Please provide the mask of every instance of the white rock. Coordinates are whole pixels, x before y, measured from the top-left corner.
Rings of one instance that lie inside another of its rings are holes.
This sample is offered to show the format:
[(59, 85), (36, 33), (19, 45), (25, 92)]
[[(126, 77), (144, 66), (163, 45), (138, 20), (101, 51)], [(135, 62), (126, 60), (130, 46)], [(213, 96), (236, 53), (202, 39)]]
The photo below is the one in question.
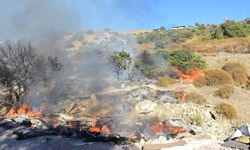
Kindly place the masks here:
[(156, 103), (149, 100), (144, 100), (140, 102), (139, 102), (135, 107), (136, 112), (141, 113), (149, 113), (153, 111), (154, 111), (155, 108), (157, 104)]

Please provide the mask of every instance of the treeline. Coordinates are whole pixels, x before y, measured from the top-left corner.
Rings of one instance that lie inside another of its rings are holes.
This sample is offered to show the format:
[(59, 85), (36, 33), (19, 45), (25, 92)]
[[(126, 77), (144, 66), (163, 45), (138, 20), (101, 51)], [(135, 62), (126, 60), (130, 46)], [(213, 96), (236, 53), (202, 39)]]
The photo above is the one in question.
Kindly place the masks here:
[(167, 44), (184, 42), (196, 35), (200, 37), (203, 41), (207, 40), (218, 39), (226, 38), (239, 37), (245, 37), (249, 35), (250, 35), (250, 19), (248, 18), (242, 21), (225, 20), (224, 23), (217, 25), (211, 24), (213, 25), (208, 25), (197, 23), (193, 26), (189, 26), (183, 29), (172, 30), (172, 29), (168, 30), (163, 27), (161, 27), (150, 32), (141, 33), (137, 35), (138, 42), (141, 44), (145, 43), (154, 42), (155, 44), (155, 48), (166, 48)]

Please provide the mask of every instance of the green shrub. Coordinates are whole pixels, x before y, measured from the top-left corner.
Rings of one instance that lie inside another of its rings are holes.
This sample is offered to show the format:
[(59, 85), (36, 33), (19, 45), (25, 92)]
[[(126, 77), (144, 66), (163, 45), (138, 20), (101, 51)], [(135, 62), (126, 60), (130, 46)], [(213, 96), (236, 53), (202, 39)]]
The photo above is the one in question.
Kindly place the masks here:
[(221, 23), (221, 27), (223, 30), (223, 35), (229, 37), (245, 37), (247, 34), (247, 30), (244, 26), (243, 23), (229, 20), (225, 21), (222, 25)]
[(206, 98), (199, 94), (195, 92), (190, 92), (187, 97), (186, 100), (186, 102), (192, 102), (198, 104), (205, 104), (207, 100), (206, 99)]
[(157, 78), (157, 77), (162, 75), (163, 73), (163, 72), (158, 65), (154, 62), (153, 55), (148, 53), (149, 52), (144, 52), (135, 60), (134, 67), (138, 70), (146, 77), (151, 79), (152, 78)]
[(230, 98), (234, 93), (234, 87), (231, 85), (224, 85), (220, 87), (219, 88), (217, 92), (216, 90), (217, 95), (222, 98)]
[(225, 117), (229, 119), (233, 119), (237, 117), (237, 112), (235, 107), (229, 104), (225, 103), (221, 103), (219, 104), (218, 104), (215, 108), (218, 114), (224, 115)]
[(201, 69), (205, 69), (207, 65), (206, 64), (205, 60), (201, 57), (197, 55), (196, 55), (190, 51), (186, 50), (177, 50), (179, 51), (174, 51), (169, 53), (169, 62), (171, 66), (176, 67), (183, 72), (189, 72), (193, 70), (194, 68), (195, 67)]
[(210, 28), (210, 34), (212, 39), (222, 39), (223, 37), (223, 30), (220, 26), (212, 25)]

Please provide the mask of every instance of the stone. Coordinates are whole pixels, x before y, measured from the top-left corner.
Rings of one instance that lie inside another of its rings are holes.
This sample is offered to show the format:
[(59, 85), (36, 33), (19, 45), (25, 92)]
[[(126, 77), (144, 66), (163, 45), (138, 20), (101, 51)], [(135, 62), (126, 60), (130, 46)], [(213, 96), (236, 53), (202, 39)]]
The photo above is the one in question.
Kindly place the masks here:
[(154, 111), (154, 110), (157, 105), (156, 103), (149, 100), (144, 100), (140, 102), (135, 106), (135, 109), (138, 114), (139, 113), (149, 113), (153, 111)]

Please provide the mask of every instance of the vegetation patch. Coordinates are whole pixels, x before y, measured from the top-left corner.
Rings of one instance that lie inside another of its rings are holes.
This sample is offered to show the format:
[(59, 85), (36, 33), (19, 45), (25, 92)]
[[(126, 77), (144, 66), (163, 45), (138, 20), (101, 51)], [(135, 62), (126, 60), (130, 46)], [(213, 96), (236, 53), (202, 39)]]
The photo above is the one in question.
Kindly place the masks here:
[(208, 66), (207, 65), (204, 59), (200, 56), (196, 55), (192, 52), (188, 50), (178, 50), (169, 53), (169, 58), (170, 62), (169, 62), (171, 66), (175, 67), (180, 70), (184, 73), (187, 73), (192, 71), (196, 68), (203, 70), (204, 69)]
[(224, 98), (230, 98), (234, 93), (234, 87), (231, 85), (224, 85), (220, 87), (219, 88), (217, 92), (216, 92), (219, 97)]
[(244, 86), (248, 80), (248, 71), (246, 66), (240, 63), (236, 62), (229, 62), (227, 63), (221, 68), (231, 74), (232, 77), (234, 81), (237, 86)]
[(205, 104), (207, 101), (207, 99), (203, 96), (200, 94), (196, 92), (190, 92), (187, 97), (186, 100), (186, 102), (190, 102), (198, 104)]
[(225, 71), (221, 69), (209, 69), (205, 71), (205, 77), (196, 79), (194, 82), (194, 85), (198, 87), (209, 86), (216, 86), (224, 84), (230, 84), (234, 81), (233, 80), (230, 74)]
[(223, 115), (227, 118), (229, 119), (233, 119), (237, 117), (237, 113), (236, 109), (233, 105), (226, 103), (221, 103), (217, 105), (216, 108), (217, 113)]
[(177, 82), (175, 80), (167, 76), (163, 76), (165, 77), (159, 77), (157, 81), (157, 85), (165, 87), (167, 87), (167, 86), (175, 84)]
[(248, 80), (245, 86), (245, 89), (250, 90), (250, 80)]

